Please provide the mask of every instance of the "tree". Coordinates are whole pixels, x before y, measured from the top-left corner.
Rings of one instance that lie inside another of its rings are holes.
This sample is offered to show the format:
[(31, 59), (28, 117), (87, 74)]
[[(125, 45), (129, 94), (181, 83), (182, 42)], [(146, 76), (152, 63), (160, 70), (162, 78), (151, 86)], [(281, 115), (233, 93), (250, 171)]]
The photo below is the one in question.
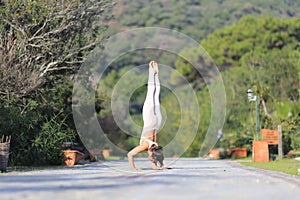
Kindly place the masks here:
[[(12, 135), (10, 163), (16, 165), (48, 164), (61, 163), (58, 155), (49, 155), (49, 152), (60, 150), (62, 142), (73, 140), (79, 143), (72, 116), (72, 90), (74, 76), (93, 48), (101, 43), (107, 26), (105, 20), (110, 17), (109, 11), (112, 4), (105, 0), (73, 0), (67, 1), (57, 0), (45, 1), (5, 0), (0, 2), (0, 76), (1, 80), (0, 85), (0, 126), (1, 134)], [(48, 157), (43, 160), (38, 157), (46, 151), (48, 151)]]
[[(222, 75), (226, 90), (227, 98), (226, 120), (224, 126), (224, 137), (218, 145), (223, 146), (249, 146), (255, 132), (255, 110), (252, 105), (247, 102), (246, 92), (248, 88), (251, 88), (264, 99), (269, 112), (272, 118), (264, 113), (264, 109), (261, 109), (261, 126), (265, 128), (276, 129), (278, 124), (282, 122), (290, 126), (282, 126), (294, 131), (298, 128), (292, 120), (298, 119), (299, 111), (299, 62), (300, 58), (299, 49), (299, 19), (285, 19), (269, 17), (255, 17), (247, 16), (234, 24), (218, 30), (210, 35), (204, 40), (200, 42), (217, 64)], [(197, 83), (199, 78), (195, 79), (196, 71), (190, 64), (181, 59), (176, 62), (176, 68), (193, 83)], [(195, 62), (201, 63), (203, 59), (201, 52), (197, 49), (186, 49), (183, 53), (188, 57)], [(288, 114), (294, 116), (291, 118), (287, 118), (287, 113), (283, 119), (279, 114), (283, 107), (289, 107)], [(202, 89), (197, 92), (202, 96), (201, 102), (209, 101), (207, 91)], [(290, 130), (288, 135), (283, 129), (284, 135), (288, 138), (295, 138)], [(189, 149), (192, 150), (200, 146), (196, 141)], [(286, 146), (293, 144), (293, 147), (295, 142), (288, 143), (294, 139), (286, 139)], [(200, 128), (198, 133), (200, 138), (205, 132)], [(201, 122), (201, 127), (208, 124)], [(232, 144), (222, 144), (226, 142)]]
[(46, 82), (54, 80), (57, 75), (61, 75), (75, 74), (88, 53), (90, 51), (104, 39), (102, 34), (105, 30), (105, 24), (100, 22), (102, 15), (107, 7), (109, 6), (108, 1), (85, 0), (81, 1), (74, 0), (68, 1), (55, 0), (49, 1), (22, 1), (4, 0), (0, 6), (0, 14), (1, 18), (0, 25), (0, 54), (2, 55), (0, 59), (0, 75), (1, 81), (0, 86), (1, 90), (0, 93), (3, 98), (14, 95), (19, 98), (30, 95), (34, 92), (39, 91)]
[(123, 0), (118, 2), (114, 9), (115, 17), (113, 20), (115, 27), (123, 30), (132, 27), (161, 27), (168, 28), (179, 31), (188, 35), (198, 41), (201, 40), (214, 31), (229, 25), (246, 15), (251, 15), (255, 16), (262, 15), (268, 15), (276, 17), (287, 18), (293, 17), (295, 18), (299, 17), (299, 11), (300, 1), (298, 0), (291, 1), (271, 0), (253, 0), (249, 1), (237, 0), (221, 0), (217, 1), (203, 0), (170, 0), (166, 1), (154, 0), (150, 2), (142, 1), (138, 1)]
[[(226, 122), (224, 128), (226, 142), (230, 141), (234, 141), (236, 145), (249, 145), (254, 132), (255, 116), (253, 107), (245, 101), (245, 92), (248, 88), (252, 88), (255, 92), (263, 98), (271, 115), (267, 116), (261, 108), (261, 126), (265, 128), (276, 129), (278, 124), (283, 124), (284, 142), (285, 149), (290, 149), (295, 142), (291, 142), (296, 134), (297, 124), (295, 119), (298, 119), (299, 111), (299, 76), (298, 78), (300, 56), (297, 44), (299, 41), (298, 33), (300, 29), (298, 19), (284, 19), (265, 17), (261, 18), (245, 17), (238, 23), (222, 30), (218, 30), (215, 34), (210, 35), (203, 43), (214, 57), (216, 62), (221, 66), (231, 66), (222, 73), (227, 92), (228, 103), (227, 116)], [(288, 112), (282, 112), (283, 108), (289, 108)], [(217, 44), (220, 48), (212, 48)]]
[(234, 24), (221, 29), (210, 35), (206, 39), (200, 42), (214, 60), (221, 70), (228, 69), (228, 67), (233, 67), (239, 65), (239, 64), (247, 54), (251, 54), (254, 52), (262, 54), (274, 49), (287, 50), (289, 49), (294, 50), (296, 49), (300, 40), (299, 36), (300, 24), (300, 19), (296, 18), (292, 19), (284, 19), (272, 17), (262, 17), (245, 16), (241, 20)]

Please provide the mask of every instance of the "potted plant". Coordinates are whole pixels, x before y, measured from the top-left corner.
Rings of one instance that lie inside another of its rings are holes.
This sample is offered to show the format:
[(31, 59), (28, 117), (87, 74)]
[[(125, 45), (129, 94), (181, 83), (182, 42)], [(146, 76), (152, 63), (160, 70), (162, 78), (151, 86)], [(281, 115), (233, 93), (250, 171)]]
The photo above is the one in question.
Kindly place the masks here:
[(234, 154), (235, 158), (243, 158), (247, 157), (247, 148), (245, 147), (238, 147), (234, 149)]
[(84, 156), (84, 154), (77, 150), (72, 150), (71, 148), (73, 144), (72, 142), (67, 142), (63, 143), (64, 150), (62, 151), (64, 156), (64, 165), (69, 166), (73, 166), (81, 160)]
[(106, 158), (110, 156), (111, 150), (109, 144), (106, 144), (102, 147), (104, 148), (100, 151), (102, 151), (102, 156), (103, 154), (104, 158)]

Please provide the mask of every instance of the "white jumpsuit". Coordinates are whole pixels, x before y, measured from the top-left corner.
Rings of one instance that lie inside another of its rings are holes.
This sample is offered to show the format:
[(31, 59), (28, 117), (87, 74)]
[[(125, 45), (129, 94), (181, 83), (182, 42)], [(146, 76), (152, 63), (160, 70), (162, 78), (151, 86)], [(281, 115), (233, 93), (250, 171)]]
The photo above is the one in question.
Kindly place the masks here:
[(147, 89), (147, 94), (143, 107), (142, 116), (143, 114), (143, 121), (144, 123), (140, 141), (140, 144), (143, 140), (147, 140), (149, 144), (149, 148), (154, 144), (158, 145), (154, 142), (148, 139), (144, 136), (145, 133), (156, 130), (159, 131), (160, 128), (162, 123), (162, 115), (161, 115), (159, 98), (160, 90), (160, 85), (158, 76), (159, 75), (154, 73), (154, 69), (153, 68), (149, 66), (148, 84)]

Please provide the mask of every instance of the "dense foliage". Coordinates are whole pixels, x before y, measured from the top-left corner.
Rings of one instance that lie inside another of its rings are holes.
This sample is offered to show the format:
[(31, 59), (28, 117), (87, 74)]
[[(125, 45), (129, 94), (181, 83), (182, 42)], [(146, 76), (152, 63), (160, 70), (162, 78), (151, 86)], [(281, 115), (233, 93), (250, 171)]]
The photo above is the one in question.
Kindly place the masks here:
[[(111, 19), (110, 1), (87, 0), (57, 1), (17, 1), (5, 0), (0, 2), (0, 119), (0, 135), (12, 135), (10, 165), (26, 165), (57, 164), (61, 163), (60, 156), (61, 144), (67, 141), (80, 142), (73, 122), (71, 106), (74, 76), (92, 49), (103, 41), (104, 35), (136, 27), (155, 26), (169, 28), (184, 33), (200, 42), (218, 66), (223, 78), (227, 96), (226, 118), (223, 134), (217, 145), (225, 148), (247, 146), (249, 150), (255, 131), (255, 105), (247, 101), (246, 90), (251, 88), (264, 99), (267, 111), (261, 105), (261, 125), (265, 128), (276, 129), (280, 123), (283, 127), (285, 153), (291, 149), (299, 149), (300, 111), (299, 97), (300, 93), (300, 26), (299, 13), (300, 1), (286, 0), (282, 1), (260, 0), (244, 1), (228, 0), (208, 1), (183, 0), (153, 1), (118, 1), (113, 10), (114, 19)], [(129, 150), (139, 143), (138, 139), (125, 134), (115, 123), (110, 109), (111, 93), (119, 79), (135, 66), (145, 64), (145, 60), (153, 59), (170, 66), (186, 77), (196, 93), (198, 99), (201, 116), (198, 132), (184, 156), (198, 156), (211, 116), (211, 103), (209, 91), (199, 74), (183, 58), (163, 52), (149, 49), (130, 52), (114, 61), (99, 84), (95, 103), (98, 119), (107, 137), (121, 149)], [(166, 87), (161, 89), (161, 103), (166, 121), (158, 139), (161, 145), (167, 145), (174, 137), (182, 122), (188, 126), (193, 124), (193, 109), (181, 111), (176, 95)], [(141, 110), (147, 87), (141, 86), (130, 97), (130, 115), (137, 124), (142, 125)], [(197, 49), (182, 49), (184, 54), (196, 61), (203, 60)], [(138, 136), (139, 131), (132, 127), (131, 131)], [(171, 156), (176, 155), (179, 150), (174, 148)], [(186, 142), (184, 137), (180, 137), (177, 142)], [(182, 117), (182, 112), (186, 113), (188, 117)], [(174, 75), (174, 84), (178, 84)]]
[[(124, 1), (119, 2), (115, 8), (115, 20), (112, 25), (116, 30), (137, 27), (157, 26), (174, 29), (186, 34), (197, 40), (201, 41), (201, 45), (205, 48), (222, 72), (227, 95), (227, 115), (223, 132), (224, 136), (217, 145), (227, 148), (245, 146), (250, 150), (255, 131), (255, 105), (247, 101), (246, 92), (248, 88), (252, 88), (257, 94), (263, 97), (266, 107), (261, 106), (261, 124), (263, 128), (277, 129), (277, 125), (282, 124), (284, 136), (284, 149), (285, 153), (294, 147), (290, 145), (299, 143), (297, 130), (299, 119), (298, 115), (299, 109), (299, 22), (297, 9), (300, 5), (300, 1), (265, 1), (255, 0), (246, 2), (226, 0), (222, 1), (191, 1), (179, 2), (174, 0), (159, 2), (153, 1), (149, 3)], [(204, 88), (205, 84), (202, 79), (192, 66), (183, 59), (179, 59), (174, 63), (168, 63), (166, 55), (162, 61), (174, 67), (187, 78), (199, 95), (200, 109), (205, 117), (200, 120), (199, 132), (190, 148), (186, 151), (186, 155), (197, 156), (210, 121), (210, 100), (208, 91)], [(168, 113), (168, 119), (172, 125), (170, 129), (166, 127), (161, 133), (161, 139), (163, 143), (173, 138), (169, 135), (177, 129), (176, 120), (174, 114)], [(124, 65), (129, 66), (141, 63), (137, 57), (145, 57), (140, 56), (128, 56), (115, 65), (117, 69)], [(184, 54), (195, 61), (201, 60), (201, 53), (196, 49), (185, 49)], [(166, 92), (162, 100), (162, 106), (166, 101), (174, 108), (176, 102)], [(159, 61), (162, 54), (154, 54)], [(142, 101), (137, 99), (135, 104), (141, 105)], [(128, 138), (129, 144), (133, 146), (132, 138)], [(139, 61), (135, 63), (129, 61), (130, 59)], [(267, 113), (263, 110), (267, 108)]]
[[(227, 116), (224, 131), (228, 133), (221, 141), (221, 145), (228, 145), (241, 146), (245, 145), (249, 147), (254, 136), (255, 113), (255, 108), (245, 100), (247, 88), (251, 88), (264, 100), (266, 107), (264, 108), (261, 103), (261, 128), (276, 129), (279, 124), (283, 124), (283, 130), (285, 145), (284, 149), (285, 153), (295, 147), (290, 146), (290, 142), (294, 144), (299, 143), (298, 132), (297, 133), (299, 118), (299, 63), (300, 57), (299, 42), (300, 20), (297, 18), (288, 20), (279, 18), (267, 17), (244, 17), (239, 22), (225, 28), (217, 31), (213, 34), (209, 35), (207, 39), (202, 41), (203, 45), (213, 58), (223, 72), (223, 76), (227, 90), (228, 105), (227, 106)], [(289, 131), (293, 128), (294, 132)]]
[(0, 79), (0, 105), (1, 111), (0, 134), (12, 135), (10, 163), (26, 165), (39, 164), (54, 164), (61, 163), (60, 154), (56, 154), (62, 146), (62, 142), (75, 141), (76, 133), (71, 114), (72, 88), (74, 75), (90, 51), (102, 41), (106, 25), (102, 24), (104, 12), (109, 10), (110, 3), (106, 1), (62, 1), (58, 0), (48, 1), (16, 1), (6, 0), (0, 2)]
[(128, 28), (139, 27), (145, 27), (149, 26), (169, 28), (184, 33), (198, 41), (205, 38), (209, 34), (218, 29), (231, 24), (246, 15), (254, 15), (252, 16), (267, 15), (274, 16), (282, 18), (299, 17), (300, 15), (298, 11), (300, 4), (300, 0), (286, 0), (282, 1), (264, 0), (252, 0), (248, 1), (240, 0), (218, 0), (214, 1), (208, 0), (170, 0), (162, 1), (158, 0), (148, 1), (140, 1), (120, 0), (116, 5), (114, 9), (115, 21), (111, 24), (121, 30)]
[[(227, 114), (223, 132), (224, 136), (217, 145), (221, 146), (225, 148), (246, 146), (251, 151), (251, 142), (255, 135), (255, 105), (248, 102), (246, 92), (248, 88), (252, 88), (264, 101), (265, 107), (261, 106), (261, 124), (262, 128), (276, 129), (279, 124), (283, 125), (284, 140), (285, 142), (284, 149), (285, 153), (291, 149), (297, 147), (293, 146), (298, 143), (298, 134), (296, 131), (292, 134), (290, 130), (297, 130), (299, 119), (299, 62), (300, 58), (299, 47), (299, 36), (300, 24), (298, 18), (290, 19), (285, 19), (266, 16), (258, 17), (246, 16), (232, 25), (218, 30), (211, 34), (205, 39), (201, 43), (217, 64), (222, 74), (227, 95), (227, 106), (226, 110)], [(178, 58), (174, 67), (179, 72), (185, 76), (198, 94), (199, 98), (201, 114), (202, 116), (197, 136), (185, 155), (196, 156), (200, 148), (210, 122), (210, 111), (211, 107), (209, 91), (205, 87), (205, 83), (200, 81), (201, 78), (193, 66), (182, 58)], [(162, 92), (162, 105), (166, 110), (167, 121), (163, 130), (162, 129), (160, 139), (162, 144), (168, 144), (184, 120), (180, 121), (178, 117), (182, 114), (173, 95), (166, 90)], [(112, 83), (116, 83), (122, 75), (128, 69), (124, 68), (118, 72), (114, 69), (107, 77), (105, 82), (109, 82), (108, 88), (113, 88)], [(183, 49), (185, 55), (196, 62), (201, 60), (202, 54), (198, 52), (199, 49)], [(143, 99), (139, 96), (134, 96), (130, 99), (134, 102), (132, 106), (142, 107)], [(135, 58), (135, 55), (128, 55), (128, 62), (125, 57), (115, 62), (118, 64), (126, 62), (130, 63), (129, 58)], [(133, 138), (129, 137), (126, 141), (131, 146), (138, 143), (137, 139), (134, 143)], [(140, 116), (140, 110), (135, 110), (132, 115)], [(142, 96), (146, 93), (138, 93)], [(138, 130), (131, 130), (135, 132)]]

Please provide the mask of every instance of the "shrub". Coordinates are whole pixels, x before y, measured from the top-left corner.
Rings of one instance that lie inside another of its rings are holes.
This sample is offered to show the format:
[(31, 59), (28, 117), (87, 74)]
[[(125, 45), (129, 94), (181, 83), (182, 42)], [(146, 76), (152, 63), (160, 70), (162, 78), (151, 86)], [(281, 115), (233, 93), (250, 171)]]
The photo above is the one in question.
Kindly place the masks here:
[(37, 134), (35, 138), (32, 142), (32, 148), (31, 152), (34, 157), (34, 165), (58, 165), (62, 163), (62, 151), (63, 149), (62, 144), (65, 142), (73, 142), (75, 138), (76, 134), (73, 129), (72, 131), (65, 123), (64, 125), (64, 119), (62, 122), (56, 115), (50, 120), (45, 122), (42, 127), (41, 131)]

